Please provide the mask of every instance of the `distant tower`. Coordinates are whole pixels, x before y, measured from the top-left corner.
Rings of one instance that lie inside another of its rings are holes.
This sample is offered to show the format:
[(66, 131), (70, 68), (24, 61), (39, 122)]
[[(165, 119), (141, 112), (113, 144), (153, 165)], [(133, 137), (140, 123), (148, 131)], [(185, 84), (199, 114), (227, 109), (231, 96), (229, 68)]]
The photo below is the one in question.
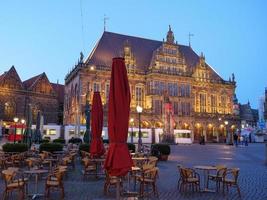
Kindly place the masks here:
[(169, 24), (169, 30), (167, 34), (167, 43), (172, 44), (174, 44), (174, 35), (171, 29), (171, 27)]
[(240, 110), (238, 100), (236, 96), (236, 94), (234, 94), (233, 99), (233, 114), (235, 115), (239, 115), (240, 114)]

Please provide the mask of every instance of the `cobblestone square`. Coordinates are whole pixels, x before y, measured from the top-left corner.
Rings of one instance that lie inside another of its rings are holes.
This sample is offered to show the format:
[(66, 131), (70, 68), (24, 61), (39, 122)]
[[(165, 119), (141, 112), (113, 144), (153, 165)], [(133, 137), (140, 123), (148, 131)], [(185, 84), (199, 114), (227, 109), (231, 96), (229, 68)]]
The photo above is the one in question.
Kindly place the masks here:
[[(162, 161), (158, 163), (159, 171), (159, 178), (157, 184), (159, 192), (159, 199), (169, 200), (174, 199), (190, 200), (192, 199), (209, 200), (240, 199), (235, 188), (230, 189), (229, 193), (224, 196), (222, 192), (216, 193), (187, 192), (181, 193), (177, 190), (177, 183), (179, 176), (177, 170), (177, 164), (180, 163), (185, 166), (192, 167), (196, 165), (210, 165), (223, 164), (229, 167), (236, 167), (240, 168), (239, 183), (241, 189), (242, 199), (247, 200), (263, 200), (267, 199), (267, 188), (266, 184), (267, 176), (267, 166), (264, 165), (265, 159), (265, 148), (264, 144), (251, 144), (247, 147), (237, 147), (220, 144), (212, 144), (202, 145), (194, 144), (192, 145), (175, 145), (171, 147), (171, 154), (167, 162)], [(72, 200), (115, 199), (115, 190), (111, 188), (111, 193), (107, 196), (103, 196), (103, 191), (104, 177), (97, 179), (90, 177), (84, 180), (81, 171), (80, 161), (77, 160), (75, 170), (70, 170), (64, 181), (65, 191), (65, 199)], [(51, 199), (60, 199), (60, 195), (57, 191), (51, 193)], [(40, 181), (39, 187), (40, 187), (39, 191), (44, 190), (44, 181)], [(33, 180), (30, 183), (30, 191), (34, 189)], [(4, 183), (1, 179), (1, 192), (3, 192)], [(15, 192), (10, 199), (17, 199)], [(145, 199), (158, 199), (152, 196)], [(201, 176), (203, 172), (199, 171)], [(213, 184), (210, 188), (214, 188)], [(202, 175), (200, 179), (203, 180)]]

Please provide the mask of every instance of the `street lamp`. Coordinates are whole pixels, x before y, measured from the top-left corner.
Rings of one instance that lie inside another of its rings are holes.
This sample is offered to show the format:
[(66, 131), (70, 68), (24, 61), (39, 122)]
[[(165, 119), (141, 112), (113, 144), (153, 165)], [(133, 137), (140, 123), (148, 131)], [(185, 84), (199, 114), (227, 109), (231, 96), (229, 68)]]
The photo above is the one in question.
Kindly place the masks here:
[(136, 108), (137, 112), (139, 116), (139, 125), (138, 140), (138, 152), (141, 152), (142, 142), (141, 133), (142, 135), (141, 130), (141, 115), (143, 108), (142, 107), (138, 105)]
[(15, 123), (15, 128), (14, 141), (14, 145), (16, 141), (16, 135), (17, 127), (17, 123), (19, 120), (19, 118), (15, 117), (13, 118), (15, 119), (13, 119)]
[(132, 118), (130, 119), (131, 129), (131, 142), (133, 145), (133, 125), (134, 119)]
[(228, 144), (231, 144), (231, 138), (230, 140), (231, 137), (228, 132), (227, 127), (227, 126), (229, 122), (228, 121), (224, 121), (226, 131), (227, 141)]
[(24, 134), (23, 131), (25, 130), (23, 130), (25, 122), (26, 122), (25, 119), (21, 119), (22, 129), (22, 133), (21, 134), (23, 138)]

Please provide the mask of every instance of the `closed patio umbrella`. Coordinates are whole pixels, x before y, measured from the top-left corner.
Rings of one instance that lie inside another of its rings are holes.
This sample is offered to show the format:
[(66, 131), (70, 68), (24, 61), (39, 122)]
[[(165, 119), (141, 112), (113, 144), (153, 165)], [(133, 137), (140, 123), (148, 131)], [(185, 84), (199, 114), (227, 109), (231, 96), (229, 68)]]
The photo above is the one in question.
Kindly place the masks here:
[(129, 117), (130, 107), (130, 92), (128, 80), (127, 73), (125, 65), (123, 58), (113, 58), (111, 77), (110, 84), (110, 88), (108, 109), (108, 126), (109, 144), (109, 148), (105, 162), (105, 168), (111, 176), (122, 176), (126, 175), (133, 165), (133, 162), (130, 155), (127, 144), (128, 128)]
[(40, 129), (41, 123), (41, 115), (39, 110), (37, 114), (36, 125), (36, 129), (34, 133), (34, 142), (36, 143), (40, 143), (41, 137), (41, 133)]
[(31, 141), (32, 131), (31, 126), (32, 128), (32, 117), (31, 106), (29, 103), (27, 106), (26, 124), (26, 129), (24, 133), (24, 143), (28, 144), (29, 148), (31, 145)]
[(101, 157), (105, 152), (105, 151), (102, 139), (101, 137), (103, 125), (103, 110), (102, 103), (101, 99), (100, 92), (94, 92), (93, 98), (92, 111), (92, 140), (90, 146), (90, 153), (92, 157)]

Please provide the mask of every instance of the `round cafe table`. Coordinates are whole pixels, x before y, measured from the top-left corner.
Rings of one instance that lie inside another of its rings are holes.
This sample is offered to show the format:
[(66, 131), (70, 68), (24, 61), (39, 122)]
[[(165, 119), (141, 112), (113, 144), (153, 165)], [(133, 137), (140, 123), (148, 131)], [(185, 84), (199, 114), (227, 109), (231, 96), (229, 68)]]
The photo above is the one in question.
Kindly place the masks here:
[(32, 200), (33, 199), (40, 197), (45, 195), (44, 194), (38, 193), (38, 179), (39, 175), (43, 174), (48, 173), (48, 170), (40, 169), (34, 169), (30, 170), (27, 170), (23, 172), (26, 174), (35, 175), (35, 193), (33, 194), (29, 194), (29, 196), (32, 196)]
[(208, 181), (208, 176), (210, 171), (215, 170), (217, 170), (217, 168), (213, 166), (205, 165), (197, 165), (199, 166), (194, 166), (195, 169), (203, 171), (203, 173), (204, 183), (203, 181), (204, 189), (203, 188), (202, 192), (216, 192), (213, 190), (208, 189), (207, 185)]
[(142, 165), (148, 161), (148, 158), (146, 157), (133, 157), (132, 160), (136, 163), (137, 167), (143, 168), (142, 167)]

